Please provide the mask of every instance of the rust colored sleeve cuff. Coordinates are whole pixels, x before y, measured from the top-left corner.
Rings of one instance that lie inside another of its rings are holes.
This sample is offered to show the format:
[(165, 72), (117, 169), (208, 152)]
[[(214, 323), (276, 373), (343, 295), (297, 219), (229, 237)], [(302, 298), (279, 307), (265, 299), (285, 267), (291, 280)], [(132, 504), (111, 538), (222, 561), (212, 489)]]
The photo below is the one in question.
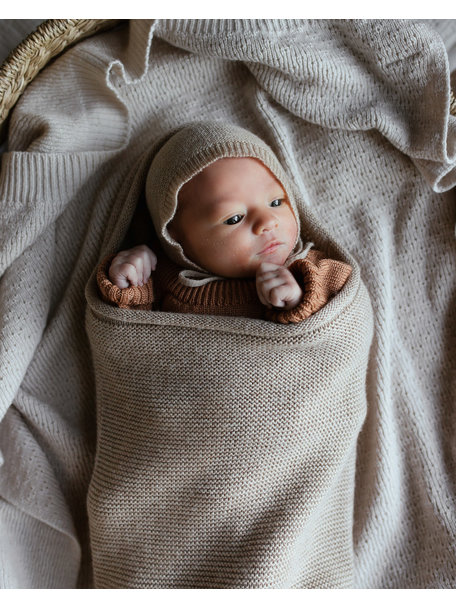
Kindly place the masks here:
[(277, 309), (267, 310), (266, 319), (285, 324), (301, 322), (322, 308), (343, 286), (351, 274), (352, 268), (347, 264), (340, 261), (326, 258), (318, 252), (311, 251), (305, 259), (295, 261), (289, 268), (303, 291), (303, 296), (300, 303), (294, 308), (289, 310)]
[(112, 283), (108, 275), (109, 267), (116, 254), (112, 254), (104, 259), (97, 268), (97, 283), (103, 300), (121, 308), (134, 309), (150, 310), (154, 301), (153, 278), (149, 278), (148, 282), (142, 286), (133, 286), (126, 288), (120, 288)]

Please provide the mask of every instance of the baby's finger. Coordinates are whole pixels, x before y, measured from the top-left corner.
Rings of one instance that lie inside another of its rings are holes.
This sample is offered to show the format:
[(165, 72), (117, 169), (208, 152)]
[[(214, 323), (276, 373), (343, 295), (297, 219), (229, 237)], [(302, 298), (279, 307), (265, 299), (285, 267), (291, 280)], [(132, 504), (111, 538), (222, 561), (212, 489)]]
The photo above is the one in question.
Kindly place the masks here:
[(258, 266), (258, 271), (261, 273), (268, 271), (275, 270), (281, 268), (281, 266), (270, 262), (263, 262)]
[(136, 247), (130, 251), (137, 253), (141, 258), (145, 266), (149, 266), (151, 270), (155, 270), (157, 262), (157, 258), (154, 252), (146, 245), (141, 245)]
[(261, 282), (263, 283), (267, 281), (275, 278), (279, 276), (279, 272), (277, 270), (273, 270), (271, 271), (266, 271), (265, 273), (259, 274), (257, 276), (257, 281)]
[(145, 256), (141, 254), (137, 254), (133, 256), (130, 256), (126, 263), (126, 264), (130, 264), (134, 267), (136, 271), (137, 281), (135, 284), (141, 286), (143, 283), (143, 276)]
[(157, 257), (155, 253), (151, 250), (148, 247), (149, 259), (151, 271), (156, 269), (157, 261)]
[(264, 263), (263, 261), (257, 269), (256, 276), (257, 279), (262, 279), (260, 278), (264, 277), (270, 273), (276, 273), (281, 267), (275, 264), (269, 263)]
[(118, 288), (122, 289), (127, 288), (130, 286), (129, 281), (125, 278), (121, 276), (117, 276), (111, 275), (110, 278), (113, 284), (117, 286)]
[[(262, 282), (262, 289), (264, 293), (269, 295), (273, 289), (275, 289), (285, 284), (285, 282), (281, 276), (276, 276), (266, 281)], [(269, 300), (271, 299), (267, 296)]]
[(139, 280), (138, 271), (135, 265), (127, 262), (119, 266), (117, 270), (117, 276), (124, 279), (130, 283), (125, 286), (136, 286), (139, 284)]
[(151, 259), (148, 255), (144, 260), (144, 263), (142, 273), (142, 278), (143, 284), (147, 283), (151, 275), (152, 270), (152, 266)]
[(257, 294), (260, 301), (263, 305), (268, 307), (269, 309), (271, 306), (267, 298), (267, 293), (263, 290), (263, 286), (262, 285), (257, 283), (256, 287), (257, 289)]
[(289, 294), (289, 289), (286, 284), (282, 284), (282, 285), (275, 287), (269, 291), (269, 300), (274, 307), (281, 308), (285, 307), (287, 298)]
[(260, 282), (257, 288), (257, 292), (259, 293), (260, 301), (269, 307), (277, 305), (274, 303), (281, 300), (273, 295), (280, 292), (277, 291), (282, 288), (287, 289), (286, 285), (281, 277), (277, 277), (263, 283)]

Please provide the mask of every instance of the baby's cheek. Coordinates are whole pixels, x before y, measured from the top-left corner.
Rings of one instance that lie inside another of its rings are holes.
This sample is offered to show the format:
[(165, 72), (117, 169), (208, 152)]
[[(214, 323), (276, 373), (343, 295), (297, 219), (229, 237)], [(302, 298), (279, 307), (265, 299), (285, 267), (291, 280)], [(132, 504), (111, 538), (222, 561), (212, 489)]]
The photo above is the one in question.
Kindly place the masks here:
[(298, 236), (299, 228), (299, 227), (296, 219), (291, 209), (290, 208), (291, 215), (292, 213), (292, 218), (290, 224), (290, 229), (291, 233), (294, 238), (295, 241)]
[(288, 239), (289, 251), (287, 256), (290, 255), (294, 248), (295, 244), (297, 241), (299, 234), (299, 229), (295, 219), (293, 215), (293, 220), (290, 224), (287, 231), (288, 235)]
[(261, 262), (257, 257), (255, 251), (249, 247), (238, 247), (233, 250), (230, 257), (233, 270), (234, 268), (239, 269), (238, 277), (251, 277), (255, 276), (257, 268)]

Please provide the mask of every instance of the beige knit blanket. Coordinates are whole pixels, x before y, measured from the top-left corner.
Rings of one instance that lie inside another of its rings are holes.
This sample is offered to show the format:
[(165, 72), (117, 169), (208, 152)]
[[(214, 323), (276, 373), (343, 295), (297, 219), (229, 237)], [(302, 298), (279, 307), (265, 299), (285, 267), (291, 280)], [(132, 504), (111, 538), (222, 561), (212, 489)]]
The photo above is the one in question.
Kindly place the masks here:
[[(295, 328), (253, 319), (119, 309), (103, 302), (96, 285), (96, 268), (88, 285), (87, 331), (92, 350), (96, 384), (98, 437), (95, 466), (87, 500), (96, 587), (193, 587), (328, 588), (353, 586), (353, 497), (357, 437), (366, 413), (366, 371), (372, 332), (372, 310), (355, 261), (333, 244), (306, 208), (302, 208), (301, 224), (306, 237), (331, 256), (344, 259), (355, 269), (344, 289), (319, 312)], [(126, 198), (116, 201), (123, 211), (134, 208), (144, 171), (138, 170)], [(113, 230), (122, 232), (123, 221)]]
[[(455, 241), (454, 237), (455, 119), (450, 114), (448, 49), (452, 49), (455, 25), (389, 21), (142, 21), (80, 43), (51, 65), (30, 85), (11, 118), (8, 154), (2, 156), (0, 179), (0, 451), (0, 586), (5, 587), (78, 587), (98, 586), (257, 586), (456, 587), (456, 542), (454, 332)], [(116, 310), (98, 300), (90, 277), (100, 258), (119, 247), (141, 189), (144, 157), (168, 130), (200, 118), (230, 121), (250, 129), (269, 143), (309, 203), (308, 226), (317, 243), (354, 264), (355, 271), (345, 289), (309, 322), (289, 329), (262, 321)], [(373, 307), (374, 334), (370, 350), (369, 307), (364, 281)], [(115, 346), (121, 340), (132, 356), (120, 359)], [(252, 399), (252, 367), (256, 375), (256, 401)]]

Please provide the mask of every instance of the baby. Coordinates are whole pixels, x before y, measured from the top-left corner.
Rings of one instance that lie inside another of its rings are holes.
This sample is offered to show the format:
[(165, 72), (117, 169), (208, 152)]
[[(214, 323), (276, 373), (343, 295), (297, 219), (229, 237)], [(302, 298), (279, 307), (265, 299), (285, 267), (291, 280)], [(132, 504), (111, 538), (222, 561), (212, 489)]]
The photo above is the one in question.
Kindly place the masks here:
[[(160, 309), (187, 312), (208, 312), (212, 314), (240, 314), (252, 317), (267, 318), (284, 323), (301, 321), (320, 308), (343, 286), (351, 271), (350, 267), (342, 262), (328, 259), (324, 254), (311, 248), (311, 242), (304, 248), (300, 238), (299, 217), (292, 194), (293, 189), (272, 150), (256, 136), (240, 128), (220, 123), (194, 123), (173, 135), (158, 152), (151, 165), (146, 183), (146, 199), (160, 244), (175, 266), (164, 258), (165, 276), (158, 277)], [(130, 307), (152, 308), (158, 297), (150, 275), (163, 264), (148, 245), (141, 245), (117, 254), (102, 265), (97, 281), (106, 300)], [(126, 303), (125, 293), (130, 293), (130, 302)]]

